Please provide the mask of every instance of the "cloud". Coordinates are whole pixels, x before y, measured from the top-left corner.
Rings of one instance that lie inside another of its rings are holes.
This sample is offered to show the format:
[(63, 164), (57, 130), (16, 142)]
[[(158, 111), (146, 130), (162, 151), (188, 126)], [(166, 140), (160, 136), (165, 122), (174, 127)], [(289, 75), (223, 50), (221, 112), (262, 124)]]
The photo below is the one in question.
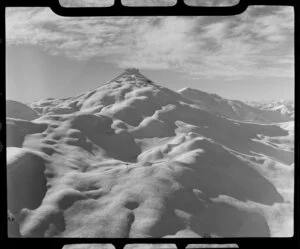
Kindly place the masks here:
[(74, 57), (78, 59), (86, 59), (92, 56), (99, 56), (112, 55), (116, 53), (125, 53), (127, 49), (127, 45), (133, 42), (130, 36), (131, 30), (139, 23), (139, 18), (114, 17), (106, 18), (88, 17), (90, 18), (72, 18), (62, 17), (55, 14), (48, 8), (18, 8), (18, 11), (12, 8), (8, 8), (6, 15), (6, 40), (8, 44), (30, 44), (40, 46), (52, 54), (64, 54), (69, 57)]
[(121, 67), (132, 66), (156, 69), (159, 67), (166, 69), (172, 69), (181, 66), (189, 57), (190, 53), (192, 53), (196, 45), (194, 40), (189, 38), (189, 34), (193, 29), (197, 23), (196, 23), (195, 19), (181, 17), (169, 17), (167, 18), (163, 18), (152, 25), (141, 25), (136, 32), (134, 37), (135, 43), (131, 50), (123, 59), (119, 64)]
[(183, 73), (192, 78), (217, 77), (224, 79), (240, 78), (245, 76), (262, 77), (274, 76), (281, 77), (293, 77), (294, 51), (293, 37), (294, 31), (293, 7), (249, 7), (246, 12), (238, 16), (220, 17), (132, 17), (62, 17), (55, 14), (48, 8), (18, 8), (6, 8), (6, 37), (7, 45), (14, 44), (30, 44), (39, 46), (52, 54), (58, 54), (81, 60), (97, 57), (102, 60), (112, 63), (120, 67), (133, 66), (145, 69), (166, 69)]
[[(239, 78), (245, 76), (264, 77), (268, 76), (281, 77), (293, 77), (294, 73), (293, 68), (294, 64), (293, 33), (293, 17), (291, 10), (264, 8), (264, 14), (257, 14), (255, 6), (250, 11), (238, 16), (219, 20), (206, 25), (198, 35), (197, 40), (207, 40), (207, 44), (199, 49), (198, 53), (194, 53), (194, 58), (183, 66), (185, 72), (194, 77), (218, 77)], [(269, 13), (265, 11), (267, 10), (275, 13)]]

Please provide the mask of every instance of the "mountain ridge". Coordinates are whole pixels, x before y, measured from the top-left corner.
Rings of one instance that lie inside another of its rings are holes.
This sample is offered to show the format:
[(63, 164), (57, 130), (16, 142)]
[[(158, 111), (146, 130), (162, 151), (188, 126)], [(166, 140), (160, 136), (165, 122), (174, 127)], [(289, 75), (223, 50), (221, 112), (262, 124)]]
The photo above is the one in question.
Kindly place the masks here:
[(283, 112), (279, 112), (270, 108), (258, 108), (261, 107), (259, 104), (247, 105), (249, 103), (238, 100), (231, 100), (223, 98), (216, 94), (212, 94), (195, 89), (187, 87), (188, 88), (183, 88), (177, 91), (185, 98), (192, 101), (201, 106), (205, 106), (210, 110), (215, 113), (217, 113), (229, 118), (242, 121), (257, 121), (270, 123), (275, 122), (284, 122), (293, 120), (293, 116), (287, 115)]

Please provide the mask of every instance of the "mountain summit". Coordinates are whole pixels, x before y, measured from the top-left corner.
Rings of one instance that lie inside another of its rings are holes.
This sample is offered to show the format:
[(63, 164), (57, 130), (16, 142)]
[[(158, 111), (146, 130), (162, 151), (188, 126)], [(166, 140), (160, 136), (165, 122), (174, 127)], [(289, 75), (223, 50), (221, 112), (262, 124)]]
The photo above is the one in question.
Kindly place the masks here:
[(153, 82), (142, 74), (140, 73), (139, 69), (135, 68), (131, 67), (133, 68), (126, 68), (123, 73), (120, 74), (120, 75), (113, 79), (108, 82), (109, 83), (117, 81), (117, 82), (123, 79), (124, 79), (127, 81), (133, 81), (137, 82), (137, 81), (145, 83), (151, 83)]
[(133, 67), (131, 68), (127, 68), (125, 69), (125, 73), (132, 74), (140, 74), (139, 69)]
[(9, 225), (9, 236), (40, 237), (78, 237), (117, 238), (205, 237), (207, 233), (214, 237), (246, 237), (291, 236), (293, 232), (293, 171), (294, 163), (293, 136), (293, 121), (279, 124), (261, 124), (231, 120), (201, 104), (167, 88), (155, 84), (134, 68), (130, 68), (114, 79), (96, 89), (73, 97), (62, 99), (48, 99), (32, 103), (31, 107), (40, 114), (35, 118), (7, 118), (7, 139), (9, 143), (7, 149), (8, 207), (17, 222)]

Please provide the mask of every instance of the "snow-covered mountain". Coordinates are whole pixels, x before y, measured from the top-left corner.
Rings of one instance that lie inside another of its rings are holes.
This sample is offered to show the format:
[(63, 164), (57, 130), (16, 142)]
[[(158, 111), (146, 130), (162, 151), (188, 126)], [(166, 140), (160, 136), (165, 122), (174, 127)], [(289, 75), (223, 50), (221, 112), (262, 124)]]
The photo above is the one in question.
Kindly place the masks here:
[(217, 237), (289, 236), (293, 234), (293, 179), (294, 172), (293, 121), (276, 124), (262, 124), (238, 121), (226, 118), (216, 106), (205, 101), (205, 105), (189, 100), (180, 93), (155, 84), (136, 69), (128, 69), (119, 76), (96, 89), (77, 96), (63, 99), (48, 99), (30, 104), (31, 108), (40, 113), (35, 120), (7, 118), (8, 207), (16, 220), (8, 225), (10, 236), (40, 237), (132, 237), (136, 238), (151, 237), (202, 237), (206, 234)]
[(294, 101), (292, 100), (270, 100), (268, 101), (249, 101), (248, 104), (254, 107), (264, 110), (276, 111), (285, 116), (288, 116), (294, 119)]
[(198, 105), (216, 114), (219, 114), (232, 119), (243, 121), (249, 121), (269, 123), (276, 122), (282, 122), (289, 121), (293, 120), (293, 116), (290, 112), (289, 105), (288, 107), (282, 104), (270, 107), (269, 105), (264, 105), (261, 103), (251, 102), (251, 104), (245, 103), (241, 101), (235, 100), (231, 100), (225, 99), (215, 94), (211, 94), (198, 90), (190, 88), (184, 88), (177, 91), (183, 96), (183, 97), (194, 102)]

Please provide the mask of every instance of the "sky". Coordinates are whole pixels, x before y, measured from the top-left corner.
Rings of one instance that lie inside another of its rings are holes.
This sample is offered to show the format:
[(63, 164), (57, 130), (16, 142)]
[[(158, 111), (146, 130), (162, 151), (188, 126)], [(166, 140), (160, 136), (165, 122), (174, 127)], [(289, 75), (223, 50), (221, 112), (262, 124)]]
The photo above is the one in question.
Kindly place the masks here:
[[(165, 86), (173, 90), (189, 87), (216, 94), (225, 98), (242, 100), (293, 99), (294, 95), (294, 12), (293, 7), (267, 6), (251, 6), (242, 14), (234, 16), (159, 17), (64, 17), (54, 14), (50, 8), (26, 7), (6, 8), (6, 98), (25, 102), (30, 102), (49, 97), (59, 98), (73, 96), (98, 87), (120, 74), (127, 67), (138, 67), (140, 72), (158, 84)], [(91, 6), (95, 0), (88, 0)]]

